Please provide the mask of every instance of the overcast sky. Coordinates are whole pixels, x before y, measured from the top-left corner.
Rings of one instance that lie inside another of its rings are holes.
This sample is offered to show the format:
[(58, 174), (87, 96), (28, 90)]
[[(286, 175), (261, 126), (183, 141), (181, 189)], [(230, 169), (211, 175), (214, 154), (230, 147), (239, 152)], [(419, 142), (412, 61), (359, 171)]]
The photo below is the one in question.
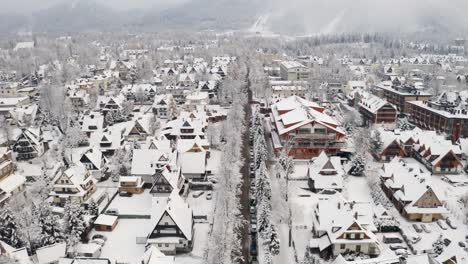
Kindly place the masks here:
[[(78, 0), (0, 0), (0, 13), (19, 13), (23, 14), (31, 12), (38, 9), (43, 9), (54, 5), (60, 3), (66, 2), (71, 3)], [(99, 3), (104, 4), (113, 8), (117, 10), (125, 10), (138, 8), (139, 9), (143, 9), (157, 7), (166, 7), (169, 5), (179, 4), (180, 3), (189, 0), (95, 0)]]

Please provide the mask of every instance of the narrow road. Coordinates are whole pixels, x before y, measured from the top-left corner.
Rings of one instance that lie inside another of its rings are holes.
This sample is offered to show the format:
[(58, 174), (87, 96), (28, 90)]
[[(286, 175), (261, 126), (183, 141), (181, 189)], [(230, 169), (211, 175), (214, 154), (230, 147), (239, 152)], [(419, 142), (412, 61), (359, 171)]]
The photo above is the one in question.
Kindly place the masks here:
[(250, 146), (249, 142), (250, 130), (250, 124), (252, 112), (251, 111), (250, 102), (252, 99), (252, 93), (250, 89), (251, 82), (249, 78), (250, 70), (247, 66), (246, 83), (244, 92), (248, 94), (248, 100), (244, 106), (245, 115), (245, 119), (244, 123), (246, 127), (243, 135), (242, 144), (242, 156), (244, 160), (244, 164), (241, 170), (243, 180), (241, 188), (240, 201), (242, 205), (242, 209), (241, 211), (243, 218), (245, 221), (241, 231), (242, 249), (243, 261), (240, 262), (244, 264), (250, 263), (250, 245), (251, 241), (250, 232), (250, 199), (249, 195), (250, 189)]

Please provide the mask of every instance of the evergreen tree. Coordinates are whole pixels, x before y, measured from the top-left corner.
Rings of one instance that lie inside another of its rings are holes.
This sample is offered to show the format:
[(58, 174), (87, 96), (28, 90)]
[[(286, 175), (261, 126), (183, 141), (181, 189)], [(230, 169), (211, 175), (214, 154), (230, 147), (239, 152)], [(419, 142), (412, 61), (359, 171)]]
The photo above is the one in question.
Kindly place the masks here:
[(115, 121), (114, 122), (113, 114), (112, 116), (111, 112), (108, 112), (105, 117), (105, 121), (107, 125), (113, 125)]
[(271, 207), (270, 203), (266, 202), (262, 202), (258, 203), (257, 201), (257, 220), (258, 226), (257, 224), (259, 234), (260, 234), (263, 239), (267, 239), (269, 234), (271, 222), (270, 223), (271, 217)]
[(268, 243), (269, 249), (272, 255), (278, 255), (280, 252), (280, 243), (278, 235), (274, 226), (272, 225), (270, 225), (269, 236), (267, 243)]
[(371, 148), (372, 152), (377, 153), (379, 153), (381, 150), (383, 146), (382, 138), (381, 137), (381, 133), (377, 130), (375, 130), (371, 139)]
[(257, 138), (259, 139), (255, 141), (254, 146), (254, 161), (255, 169), (259, 169), (262, 162), (266, 162), (268, 153), (267, 152), (266, 148), (266, 144), (265, 140), (263, 136)]
[(72, 200), (68, 200), (65, 205), (64, 210), (65, 213), (64, 218), (64, 229), (67, 236), (67, 245), (73, 252), (77, 244), (81, 241), (81, 237), (83, 234), (87, 226), (87, 224), (84, 219), (84, 211), (80, 204)]
[(270, 178), (266, 167), (265, 162), (262, 162), (259, 169), (256, 173), (255, 186), (256, 184), (256, 195), (258, 203), (266, 203), (270, 201), (271, 197), (271, 191)]
[(97, 204), (93, 199), (89, 205), (89, 209), (88, 210), (90, 215), (98, 216), (99, 212), (99, 209)]
[(41, 234), (40, 238), (38, 242), (39, 246), (45, 246), (50, 245), (64, 241), (65, 237), (59, 223), (59, 217), (53, 214), (49, 205), (45, 203), (41, 203), (35, 211), (35, 214), (41, 230)]
[(357, 154), (358, 155), (355, 155), (351, 161), (351, 167), (349, 171), (349, 174), (355, 176), (361, 176), (364, 174), (366, 165), (365, 160), (361, 155)]
[(25, 242), (21, 238), (20, 233), (19, 226), (16, 219), (15, 219), (14, 215), (9, 208), (3, 208), (0, 217), (0, 240), (15, 248), (19, 248), (23, 246)]

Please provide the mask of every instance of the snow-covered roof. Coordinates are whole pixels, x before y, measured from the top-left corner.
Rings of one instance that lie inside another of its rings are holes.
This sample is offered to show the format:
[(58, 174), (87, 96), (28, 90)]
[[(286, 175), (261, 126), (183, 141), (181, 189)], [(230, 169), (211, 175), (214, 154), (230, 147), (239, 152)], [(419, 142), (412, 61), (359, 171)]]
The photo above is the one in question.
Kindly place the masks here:
[(317, 189), (343, 189), (343, 176), (345, 173), (343, 168), (341, 164), (341, 158), (337, 156), (328, 157), (326, 153), (322, 150), (321, 154), (310, 163), (308, 171), (308, 175), (314, 182), (314, 187)]
[(281, 65), (287, 69), (300, 68), (307, 68), (299, 62), (295, 61), (283, 61), (282, 60)]
[(206, 152), (202, 151), (204, 152), (188, 152), (182, 153), (179, 155), (178, 162), (179, 166), (181, 166), (182, 172), (184, 174), (205, 174), (206, 170)]
[(100, 214), (97, 218), (94, 223), (95, 225), (112, 226), (114, 225), (118, 218), (117, 216), (104, 214)]
[(179, 196), (178, 191), (180, 190), (174, 190), (168, 198), (164, 198), (162, 202), (160, 197), (154, 199), (152, 210), (151, 218), (154, 223), (154, 227), (150, 230), (154, 230), (159, 223), (164, 214), (167, 213), (172, 219), (182, 232), (185, 237), (189, 240), (193, 239), (192, 238), (193, 233), (193, 211), (185, 201)]
[(133, 152), (132, 164), (131, 173), (133, 175), (154, 175), (157, 169), (165, 165), (174, 161), (175, 163), (175, 157), (174, 159), (175, 152), (169, 149), (134, 149)]
[(322, 112), (325, 109), (312, 102), (303, 99), (297, 96), (292, 96), (281, 100), (272, 106), (272, 116), (279, 134), (280, 135), (287, 133), (293, 130), (314, 122), (318, 123), (344, 136), (345, 132), (338, 128), (338, 122), (336, 121), (330, 116)]
[(148, 247), (143, 256), (141, 260), (141, 264), (175, 264), (175, 256), (167, 256), (161, 252), (158, 248), (154, 246), (149, 246), (151, 247)]
[(36, 253), (37, 259), (39, 264), (44, 264), (55, 263), (59, 261), (59, 259), (66, 256), (66, 243), (59, 243), (47, 246), (36, 249)]
[(30, 49), (35, 47), (35, 42), (33, 41), (29, 41), (31, 42), (18, 42), (13, 50), (16, 51), (23, 49)]
[(26, 181), (26, 179), (23, 175), (19, 174), (14, 174), (5, 178), (0, 181), (0, 189), (8, 193), (10, 193), (14, 191), (19, 189), (19, 187), (24, 185)]
[(390, 106), (394, 108), (396, 108), (394, 106), (390, 104), (385, 100), (372, 94), (366, 93), (361, 98), (361, 103), (360, 101), (359, 106), (367, 110), (372, 113), (375, 113), (383, 107), (386, 106)]

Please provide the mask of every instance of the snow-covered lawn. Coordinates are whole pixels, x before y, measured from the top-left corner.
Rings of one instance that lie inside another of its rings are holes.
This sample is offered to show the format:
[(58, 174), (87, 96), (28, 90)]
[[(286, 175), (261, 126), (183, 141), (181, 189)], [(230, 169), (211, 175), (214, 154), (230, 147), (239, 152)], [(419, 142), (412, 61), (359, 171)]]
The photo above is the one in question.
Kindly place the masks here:
[(118, 209), (120, 215), (150, 215), (152, 204), (152, 195), (148, 192), (151, 190), (147, 189), (141, 194), (135, 194), (131, 197), (122, 197), (117, 195), (108, 208)]
[(176, 264), (199, 264), (204, 263), (203, 257), (205, 252), (208, 240), (208, 233), (210, 229), (210, 225), (206, 223), (198, 223), (194, 225), (195, 232), (194, 230), (194, 246), (191, 253), (186, 254), (176, 255)]
[(108, 258), (114, 263), (117, 261), (122, 262), (138, 263), (143, 254), (145, 249), (145, 244), (136, 244), (136, 237), (145, 236), (151, 231), (153, 224), (150, 219), (119, 219), (117, 226), (112, 232), (101, 232), (93, 231), (89, 237), (97, 233), (106, 236), (108, 240), (102, 249), (101, 257)]
[(291, 209), (292, 219), (292, 238), (295, 244), (297, 254), (300, 261), (304, 256), (306, 247), (312, 237), (311, 231), (315, 217), (314, 209), (318, 201), (318, 195), (310, 191), (306, 180), (302, 181), (289, 181), (289, 204)]
[(303, 179), (301, 180), (307, 179), (308, 163), (308, 161), (306, 160), (294, 160), (294, 173), (293, 173), (289, 175), (289, 179)]
[(210, 152), (210, 157), (207, 161), (207, 166), (206, 164), (207, 170), (211, 170), (212, 174), (216, 174), (219, 171), (220, 165), (221, 156), (222, 152), (218, 150), (215, 150), (211, 149)]

